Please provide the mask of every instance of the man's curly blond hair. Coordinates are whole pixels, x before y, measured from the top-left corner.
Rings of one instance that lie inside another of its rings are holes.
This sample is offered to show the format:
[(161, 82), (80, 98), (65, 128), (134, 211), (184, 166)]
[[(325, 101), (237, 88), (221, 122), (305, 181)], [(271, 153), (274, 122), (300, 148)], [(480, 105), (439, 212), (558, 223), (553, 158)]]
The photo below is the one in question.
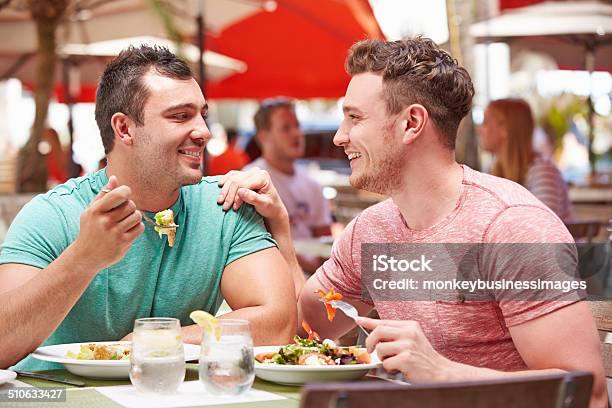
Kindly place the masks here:
[(430, 38), (420, 37), (395, 41), (365, 40), (355, 43), (351, 48), (345, 64), (346, 71), (352, 76), (366, 72), (382, 75), (383, 85), (383, 97), (389, 114), (395, 114), (410, 105), (416, 103), (422, 105), (426, 108), (435, 127), (439, 130), (443, 144), (449, 148), (454, 150), (457, 130), (460, 122), (470, 111), (474, 89), (468, 72), (462, 67), (445, 51), (439, 48)]

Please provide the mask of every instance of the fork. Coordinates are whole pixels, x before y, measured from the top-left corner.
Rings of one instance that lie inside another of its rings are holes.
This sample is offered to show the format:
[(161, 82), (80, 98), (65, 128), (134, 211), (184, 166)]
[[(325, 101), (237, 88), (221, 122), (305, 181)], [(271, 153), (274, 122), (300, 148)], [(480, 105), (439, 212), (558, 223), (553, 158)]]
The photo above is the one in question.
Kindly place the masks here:
[(157, 227), (168, 228), (176, 228), (179, 226), (175, 224), (173, 224), (163, 225), (159, 224), (150, 218), (142, 211), (140, 211), (142, 216), (142, 219), (146, 222), (152, 225)]
[[(323, 299), (319, 299), (324, 303), (329, 304), (333, 307), (340, 310), (348, 317), (354, 320), (359, 317), (357, 309), (351, 304), (341, 300), (336, 300), (326, 301)], [(360, 329), (361, 329), (368, 337), (370, 333), (360, 325), (355, 322)]]
[[(146, 215), (144, 211), (140, 211), (143, 220), (148, 223), (156, 227), (169, 228), (176, 228), (179, 226), (175, 224), (174, 223), (166, 225), (159, 224), (155, 221), (151, 219)], [(111, 192), (111, 190), (109, 189), (104, 188), (100, 190), (102, 191), (100, 192), (107, 193)]]

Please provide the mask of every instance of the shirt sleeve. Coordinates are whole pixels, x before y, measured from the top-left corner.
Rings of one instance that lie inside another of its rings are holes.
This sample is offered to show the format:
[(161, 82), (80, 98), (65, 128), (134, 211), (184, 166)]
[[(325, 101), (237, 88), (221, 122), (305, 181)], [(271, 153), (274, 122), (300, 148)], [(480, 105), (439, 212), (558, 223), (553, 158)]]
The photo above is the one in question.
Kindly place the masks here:
[(540, 164), (534, 164), (529, 170), (526, 179), (526, 188), (549, 208), (560, 217), (564, 217), (564, 204), (567, 194), (565, 183), (556, 167), (552, 165)]
[(24, 206), (14, 219), (8, 231), (0, 252), (0, 264), (7, 264), (12, 263), (28, 265), (44, 269), (59, 256), (75, 237), (70, 237), (64, 215), (59, 209), (44, 196), (37, 196)]
[(360, 261), (355, 261), (360, 259), (360, 244), (354, 242), (355, 236), (355, 225), (360, 217), (357, 217), (350, 222), (340, 236), (334, 243), (332, 249), (331, 256), (315, 273), (316, 276), (320, 283), (328, 290), (332, 288), (347, 298), (359, 300), (368, 304), (373, 305), (367, 294), (362, 293)]
[(255, 210), (253, 206), (244, 203), (238, 210), (232, 235), (230, 248), (225, 266), (246, 255), (268, 248), (278, 246), (266, 229), (262, 218)]
[[(583, 291), (567, 288), (568, 282), (579, 281), (577, 274), (577, 253), (572, 237), (558, 218), (548, 210), (535, 206), (516, 206), (507, 209), (500, 213), (491, 225), (485, 235), (485, 247), (482, 252), (481, 271), (487, 280), (504, 280), (513, 282), (514, 287), (495, 290), (494, 294), (508, 327), (517, 325), (547, 314), (580, 300), (584, 297)], [(549, 287), (537, 286), (546, 284), (562, 286)]]

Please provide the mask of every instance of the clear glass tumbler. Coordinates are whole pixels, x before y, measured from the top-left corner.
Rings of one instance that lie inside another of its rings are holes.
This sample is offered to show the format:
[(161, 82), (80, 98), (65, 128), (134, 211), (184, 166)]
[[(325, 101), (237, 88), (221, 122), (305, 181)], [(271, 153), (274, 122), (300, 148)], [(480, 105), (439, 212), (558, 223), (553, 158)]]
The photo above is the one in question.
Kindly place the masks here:
[(220, 335), (219, 340), (213, 336), (205, 333), (203, 337), (199, 366), (199, 377), (208, 391), (214, 394), (223, 394), (236, 395), (246, 392), (252, 386), (254, 379), (254, 367), (253, 344), (248, 321), (233, 319), (219, 319)]
[(142, 318), (135, 321), (132, 343), (130, 375), (131, 382), (138, 391), (146, 393), (170, 394), (176, 391), (184, 380), (186, 367), (179, 319), (169, 318)]

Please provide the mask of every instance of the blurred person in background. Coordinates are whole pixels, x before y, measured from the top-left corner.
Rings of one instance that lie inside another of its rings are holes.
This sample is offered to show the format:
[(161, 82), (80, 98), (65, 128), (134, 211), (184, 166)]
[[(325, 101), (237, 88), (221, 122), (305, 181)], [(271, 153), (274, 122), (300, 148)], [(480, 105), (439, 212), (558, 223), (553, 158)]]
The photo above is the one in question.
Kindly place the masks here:
[(67, 171), (68, 153), (62, 148), (57, 131), (49, 127), (44, 130), (42, 141), (45, 147), (43, 151), (46, 158), (47, 170), (47, 187), (52, 188), (67, 181), (69, 179)]
[[(303, 157), (305, 152), (305, 138), (300, 128), (293, 101), (285, 98), (274, 98), (263, 101), (254, 117), (257, 140), (261, 146), (262, 156), (246, 166), (245, 170), (257, 168), (267, 171), (270, 175), (271, 179), (288, 211), (293, 239), (305, 239), (331, 235), (331, 227), (332, 219), (329, 204), (323, 195), (321, 186), (309, 176), (306, 170), (295, 164), (296, 160)], [(323, 260), (319, 256), (298, 255), (299, 263), (307, 274), (311, 274), (322, 264)]]
[(218, 156), (210, 156), (208, 164), (208, 171), (209, 175), (223, 175), (232, 170), (239, 170), (249, 163), (249, 157), (244, 151), (236, 146), (238, 135), (237, 129), (229, 128), (226, 130), (227, 142), (227, 147), (225, 151)]
[(492, 175), (505, 178), (520, 184), (525, 187), (556, 214), (563, 222), (567, 223), (575, 221), (575, 213), (568, 196), (568, 188), (559, 171), (552, 161), (541, 156), (534, 151), (533, 146), (534, 121), (531, 109), (525, 100), (519, 99), (499, 99), (490, 103), (485, 112), (483, 124), (479, 129), (480, 147), (496, 156), (491, 171)]

